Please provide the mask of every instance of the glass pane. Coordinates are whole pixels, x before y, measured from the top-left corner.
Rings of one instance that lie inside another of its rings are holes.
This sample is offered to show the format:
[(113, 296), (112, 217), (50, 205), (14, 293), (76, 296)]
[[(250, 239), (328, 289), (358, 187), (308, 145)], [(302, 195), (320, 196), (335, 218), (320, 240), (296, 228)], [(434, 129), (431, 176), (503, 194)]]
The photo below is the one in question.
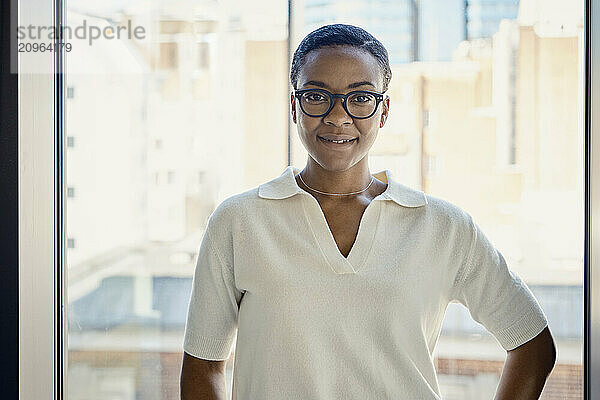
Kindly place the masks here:
[[(72, 51), (67, 54), (66, 147), (68, 257), (68, 400), (178, 399), (183, 337), (195, 261), (208, 216), (224, 198), (270, 178), (287, 164), (288, 85), (287, 70), (287, 3), (279, 1), (242, 2), (232, 1), (100, 2), (69, 0), (65, 23), (73, 29)], [(227, 366), (227, 380), (231, 394), (233, 352)], [(262, 157), (266, 149), (272, 157)]]
[[(453, 203), (470, 213), (505, 259), (509, 267), (525, 281), (544, 310), (557, 345), (558, 359), (542, 393), (542, 399), (582, 398), (583, 292), (583, 98), (584, 79), (583, 2), (481, 1), (444, 0), (404, 1), (361, 1), (322, 0), (305, 2), (303, 8), (303, 31), (294, 39), (297, 44), (305, 34), (326, 23), (348, 23), (360, 26), (376, 36), (388, 50), (393, 74), (388, 93), (391, 99), (389, 118), (369, 154), (371, 172), (391, 169), (402, 183)], [(472, 318), (467, 308), (459, 303), (450, 303), (447, 307), (441, 333), (434, 351), (434, 359), (441, 395), (446, 400), (492, 399), (498, 383), (506, 352), (489, 332)], [(295, 158), (300, 166), (304, 163), (303, 156)]]
[[(69, 399), (178, 399), (183, 333), (196, 258), (208, 216), (224, 199), (278, 176), (288, 161), (288, 114), (289, 110), (286, 1), (201, 1), (106, 3), (75, 0), (68, 3), (67, 24), (89, 35), (70, 39), (74, 49), (67, 55), (66, 131), (69, 138), (67, 150), (67, 224)], [(454, 203), (470, 213), (505, 258), (510, 268), (524, 279), (544, 309), (558, 348), (557, 362), (541, 398), (581, 398), (583, 303), (583, 57), (583, 2), (577, 7), (549, 2), (541, 9), (534, 2), (494, 1), (470, 2), (466, 10), (462, 0), (380, 1), (306, 1), (292, 15), (301, 21), (300, 37), (292, 38), (294, 48), (303, 35), (324, 23), (343, 22), (362, 26), (380, 39), (389, 51), (393, 74), (389, 90), (391, 114), (369, 155), (372, 173), (389, 168), (402, 183)], [(497, 341), (459, 303), (450, 303), (433, 356), (443, 399), (492, 399), (506, 354)], [(301, 168), (307, 157), (293, 129), (291, 163)], [(226, 367), (230, 395), (235, 347)], [(92, 40), (93, 26), (105, 34)]]

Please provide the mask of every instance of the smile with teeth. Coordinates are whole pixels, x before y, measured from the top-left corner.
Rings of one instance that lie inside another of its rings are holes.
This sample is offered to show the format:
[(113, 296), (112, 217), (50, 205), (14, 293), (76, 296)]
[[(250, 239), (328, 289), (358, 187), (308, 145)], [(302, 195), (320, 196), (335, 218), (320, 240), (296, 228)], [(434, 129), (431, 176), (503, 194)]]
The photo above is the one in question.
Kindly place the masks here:
[(319, 136), (319, 138), (320, 138), (327, 141), (335, 143), (339, 143), (339, 144), (343, 143), (347, 143), (355, 140), (357, 138), (342, 140), (335, 140), (329, 139), (322, 137)]

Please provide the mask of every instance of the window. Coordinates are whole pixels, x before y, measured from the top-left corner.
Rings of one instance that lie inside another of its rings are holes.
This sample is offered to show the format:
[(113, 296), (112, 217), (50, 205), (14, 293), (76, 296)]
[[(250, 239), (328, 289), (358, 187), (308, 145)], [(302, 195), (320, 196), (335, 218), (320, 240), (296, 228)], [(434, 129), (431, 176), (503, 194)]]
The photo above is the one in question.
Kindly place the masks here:
[(205, 42), (200, 42), (197, 44), (198, 60), (197, 68), (202, 70), (207, 69), (209, 68), (210, 62), (210, 53), (209, 55), (210, 48), (209, 43)]
[(430, 119), (430, 110), (426, 110), (428, 109), (424, 110), (423, 111), (422, 124), (423, 128), (425, 128), (429, 127)]
[[(361, 8), (342, 7), (342, 1), (331, 0), (323, 4), (306, 3), (305, 7), (311, 19), (298, 39), (320, 23), (352, 23), (360, 19), (363, 27), (376, 33), (388, 25), (395, 30), (390, 37), (408, 34), (413, 45), (390, 50), (392, 77), (388, 93), (391, 99), (389, 121), (379, 134), (377, 141), (386, 141), (386, 154), (397, 154), (393, 163), (380, 154), (369, 155), (372, 171), (392, 167), (409, 185), (452, 202), (470, 213), (505, 257), (510, 268), (523, 278), (546, 313), (558, 347), (558, 361), (547, 382), (543, 396), (562, 398), (581, 397), (582, 354), (583, 332), (559, 329), (569, 319), (569, 325), (583, 327), (583, 314), (566, 311), (583, 309), (583, 297), (566, 293), (582, 293), (584, 261), (581, 243), (583, 239), (583, 185), (580, 175), (583, 162), (583, 64), (583, 2), (571, 8), (568, 16), (553, 5), (543, 4), (544, 11), (537, 11), (525, 2), (514, 2), (508, 7), (496, 7), (501, 1), (469, 2), (465, 30), (465, 1), (437, 2), (435, 8), (421, 1), (420, 20), (409, 20), (400, 28), (384, 18), (388, 11), (408, 2), (385, 3), (386, 12), (367, 20), (361, 19)], [(448, 306), (434, 356), (442, 397), (450, 399), (491, 399), (499, 380), (505, 353), (487, 330), (473, 320), (464, 305), (452, 303)], [(401, 143), (383, 139), (393, 131), (405, 133), (408, 150), (400, 151)], [(411, 63), (416, 47), (417, 42), (424, 51), (422, 62)], [(555, 219), (557, 208), (566, 214), (559, 224)], [(383, 2), (370, 1), (369, 8), (384, 7)], [(537, 28), (543, 21), (549, 26), (543, 31)], [(569, 383), (566, 387), (560, 385), (564, 376)], [(563, 25), (570, 26), (569, 33), (564, 33)], [(566, 355), (573, 345), (573, 357)], [(304, 153), (297, 160), (303, 164)], [(555, 305), (570, 304), (563, 308)]]
[[(82, 46), (69, 57), (72, 63), (119, 59), (119, 63), (102, 63), (103, 72), (92, 76), (66, 75), (67, 84), (88, 87), (94, 95), (77, 103), (80, 111), (67, 110), (66, 132), (76, 128), (81, 142), (95, 144), (67, 158), (67, 175), (79, 181), (91, 195), (68, 209), (67, 228), (78, 233), (79, 249), (66, 255), (69, 277), (68, 354), (68, 399), (104, 399), (108, 396), (130, 399), (159, 400), (177, 397), (184, 326), (195, 260), (168, 256), (173, 253), (196, 253), (206, 220), (228, 191), (239, 190), (250, 182), (238, 179), (239, 171), (262, 167), (261, 180), (287, 162), (286, 144), (287, 115), (287, 4), (254, 4), (250, 20), (241, 17), (238, 8), (216, 1), (196, 9), (195, 23), (172, 18), (183, 10), (173, 2), (123, 14), (116, 5), (100, 9), (93, 4), (68, 10), (71, 21), (96, 18), (115, 21), (120, 26), (144, 26), (147, 33), (146, 41), (104, 41), (101, 46)], [(253, 95), (258, 88), (270, 94), (257, 103)], [(280, 150), (265, 160), (265, 148)], [(272, 115), (268, 121), (258, 117), (266, 110)], [(233, 363), (226, 367), (229, 381)], [(251, 136), (253, 149), (245, 145)], [(215, 180), (217, 170), (224, 174)]]
[[(217, 39), (210, 51), (227, 61), (201, 78), (216, 89), (187, 96), (194, 86), (181, 83), (182, 98), (165, 102), (160, 84), (170, 80), (158, 69), (197, 68), (201, 63), (194, 50), (198, 37), (180, 37), (170, 49), (152, 45), (133, 47), (115, 41), (70, 55), (85, 60), (118, 57), (121, 63), (103, 63), (107, 77), (82, 78), (66, 73), (65, 98), (74, 99), (74, 85), (85, 84), (77, 102), (67, 102), (64, 123), (67, 148), (74, 147), (74, 131), (82, 139), (76, 151), (66, 155), (65, 175), (77, 175), (85, 193), (97, 194), (66, 208), (65, 229), (61, 234), (48, 229), (24, 213), (21, 272), (35, 283), (36, 294), (21, 281), (23, 295), (40, 300), (32, 305), (39, 313), (22, 308), (20, 316), (26, 325), (43, 315), (50, 321), (60, 303), (52, 284), (61, 280), (50, 272), (62, 270), (39, 237), (51, 237), (54, 232), (66, 248), (64, 270), (68, 287), (62, 287), (68, 309), (64, 341), (69, 388), (63, 388), (67, 399), (91, 398), (157, 399), (176, 398), (183, 319), (180, 304), (185, 304), (190, 288), (194, 260), (169, 255), (194, 253), (206, 219), (222, 198), (273, 177), (286, 162), (302, 166), (306, 155), (292, 132), (287, 155), (287, 120), (245, 121), (259, 106), (244, 96), (254, 88), (267, 86), (273, 98), (267, 106), (274, 116), (287, 115), (286, 39), (287, 9), (280, 19), (263, 17), (278, 12), (270, 7), (261, 8), (253, 31), (213, 28), (246, 23), (246, 10), (234, 10), (245, 18), (228, 16), (235, 11), (218, 2), (202, 11)], [(584, 220), (593, 232), (596, 227), (582, 208), (591, 198), (583, 198), (585, 79), (584, 23), (579, 19), (572, 35), (537, 28), (556, 23), (553, 19), (537, 25), (537, 13), (520, 16), (513, 72), (501, 71), (515, 83), (507, 96), (508, 112), (499, 114), (493, 97), (509, 90), (491, 77), (499, 71), (492, 50), (476, 41), (438, 44), (438, 48), (455, 48), (454, 60), (409, 64), (412, 49), (394, 48), (391, 114), (385, 129), (403, 133), (402, 149), (373, 157), (373, 168), (390, 168), (407, 183), (455, 203), (472, 212), (515, 269), (523, 276), (548, 315), (558, 347), (558, 361), (542, 396), (582, 398), (583, 386), (583, 320), (593, 318), (583, 304), (583, 250), (593, 252), (595, 238), (584, 236)], [(444, 325), (433, 356), (444, 399), (486, 398), (498, 381), (503, 354), (494, 341), (461, 307), (453, 303), (447, 310)], [(30, 77), (22, 76), (20, 117), (24, 155), (36, 159), (36, 172), (31, 180), (29, 169), (21, 176), (24, 209), (48, 207), (48, 222), (55, 216), (54, 201), (35, 189), (53, 180), (52, 161), (46, 157), (55, 149), (44, 137), (58, 138), (36, 121), (48, 117), (51, 129), (64, 125), (54, 123), (51, 104), (43, 103), (54, 93), (40, 93)], [(59, 323), (23, 332), (21, 373), (32, 384), (21, 388), (30, 398), (53, 389), (52, 378), (28, 379), (49, 348), (57, 349), (45, 363), (60, 359)], [(153, 15), (145, 27), (160, 44), (183, 29), (159, 30), (151, 25), (172, 17), (165, 10), (127, 15), (106, 10), (101, 18), (131, 20), (134, 25)], [(501, 23), (486, 23), (481, 10), (468, 21), (468, 32), (498, 32)], [(326, 14), (327, 22), (350, 21), (350, 16), (339, 17), (333, 0), (312, 10), (310, 15)], [(219, 94), (224, 89), (235, 92), (237, 115), (224, 112)], [(169, 149), (154, 153), (148, 139), (158, 132), (169, 134)], [(152, 182), (169, 181), (168, 171), (180, 173), (178, 181), (190, 183), (157, 191)], [(69, 9), (64, 18), (101, 16), (91, 3), (86, 10)], [(37, 0), (21, 3), (21, 15), (31, 16), (36, 5), (41, 12), (52, 12)], [(426, 107), (436, 111), (435, 122), (424, 131), (419, 123)], [(86, 130), (100, 124), (112, 101), (110, 129)], [(444, 161), (444, 179), (433, 179), (437, 156)], [(403, 88), (410, 88), (410, 103), (398, 110)], [(493, 168), (501, 163), (520, 166), (509, 174)], [(188, 134), (200, 139), (200, 146), (184, 146)], [(224, 125), (229, 136), (226, 145), (215, 132)], [(586, 165), (591, 188), (595, 183), (594, 165)], [(412, 75), (426, 74), (428, 86), (423, 88)], [(498, 129), (498, 118), (508, 118), (514, 125)], [(596, 345), (593, 323), (588, 343)], [(277, 160), (264, 157), (267, 147)], [(226, 376), (231, 386), (231, 359)], [(263, 28), (271, 22), (272, 38)], [(561, 220), (549, 226), (550, 215)], [(587, 259), (591, 279), (593, 258)], [(239, 170), (253, 171), (242, 179)], [(590, 363), (587, 377), (596, 375)], [(255, 136), (257, 125), (265, 135)], [(590, 290), (590, 308), (596, 299)], [(206, 171), (203, 178), (193, 172)]]
[(68, 187), (67, 190), (67, 197), (71, 198), (75, 197), (75, 191), (74, 187)]
[(177, 43), (168, 42), (164, 43), (160, 43), (159, 61), (158, 68), (162, 70), (168, 70), (177, 68), (178, 64), (178, 47)]
[(425, 173), (428, 178), (437, 177), (442, 176), (443, 166), (443, 159), (437, 156), (431, 155), (427, 155), (426, 158), (425, 169)]
[(206, 178), (206, 171), (197, 171), (197, 182), (198, 184), (202, 184), (205, 182)]

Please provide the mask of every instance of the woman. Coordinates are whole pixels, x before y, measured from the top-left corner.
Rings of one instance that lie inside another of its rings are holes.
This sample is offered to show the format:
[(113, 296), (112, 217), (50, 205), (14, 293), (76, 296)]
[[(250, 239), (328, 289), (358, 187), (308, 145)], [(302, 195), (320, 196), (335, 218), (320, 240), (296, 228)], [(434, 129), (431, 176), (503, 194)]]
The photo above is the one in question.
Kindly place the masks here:
[(309, 157), (302, 172), (290, 165), (281, 176), (222, 202), (211, 215), (198, 256), (186, 328), (181, 385), (183, 399), (225, 399), (224, 367), (237, 334), (233, 388), (233, 400), (303, 399), (441, 399), (432, 356), (448, 303), (454, 300), (466, 305), (474, 319), (483, 324), (509, 353), (496, 399), (537, 399), (556, 356), (545, 315), (527, 286), (508, 268), (502, 255), (494, 248), (468, 214), (452, 204), (396, 182), (388, 169), (374, 174), (370, 173), (367, 154), (389, 114), (390, 100), (385, 94), (391, 75), (386, 49), (372, 35), (355, 26), (337, 24), (322, 27), (306, 36), (294, 54), (290, 78), (295, 91), (290, 95), (292, 116)]

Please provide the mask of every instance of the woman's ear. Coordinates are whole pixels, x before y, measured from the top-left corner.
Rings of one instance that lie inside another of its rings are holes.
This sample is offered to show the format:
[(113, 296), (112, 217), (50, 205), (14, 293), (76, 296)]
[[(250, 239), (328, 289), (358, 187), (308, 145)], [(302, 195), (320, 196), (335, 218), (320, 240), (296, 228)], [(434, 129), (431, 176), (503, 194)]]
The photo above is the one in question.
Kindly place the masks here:
[(389, 110), (389, 96), (386, 96), (383, 101), (383, 106), (380, 123), (380, 128), (382, 128), (384, 126), (388, 116)]
[(296, 122), (296, 110), (295, 97), (293, 93), (292, 93), (290, 97), (291, 105), (291, 109), (292, 119), (295, 124)]

